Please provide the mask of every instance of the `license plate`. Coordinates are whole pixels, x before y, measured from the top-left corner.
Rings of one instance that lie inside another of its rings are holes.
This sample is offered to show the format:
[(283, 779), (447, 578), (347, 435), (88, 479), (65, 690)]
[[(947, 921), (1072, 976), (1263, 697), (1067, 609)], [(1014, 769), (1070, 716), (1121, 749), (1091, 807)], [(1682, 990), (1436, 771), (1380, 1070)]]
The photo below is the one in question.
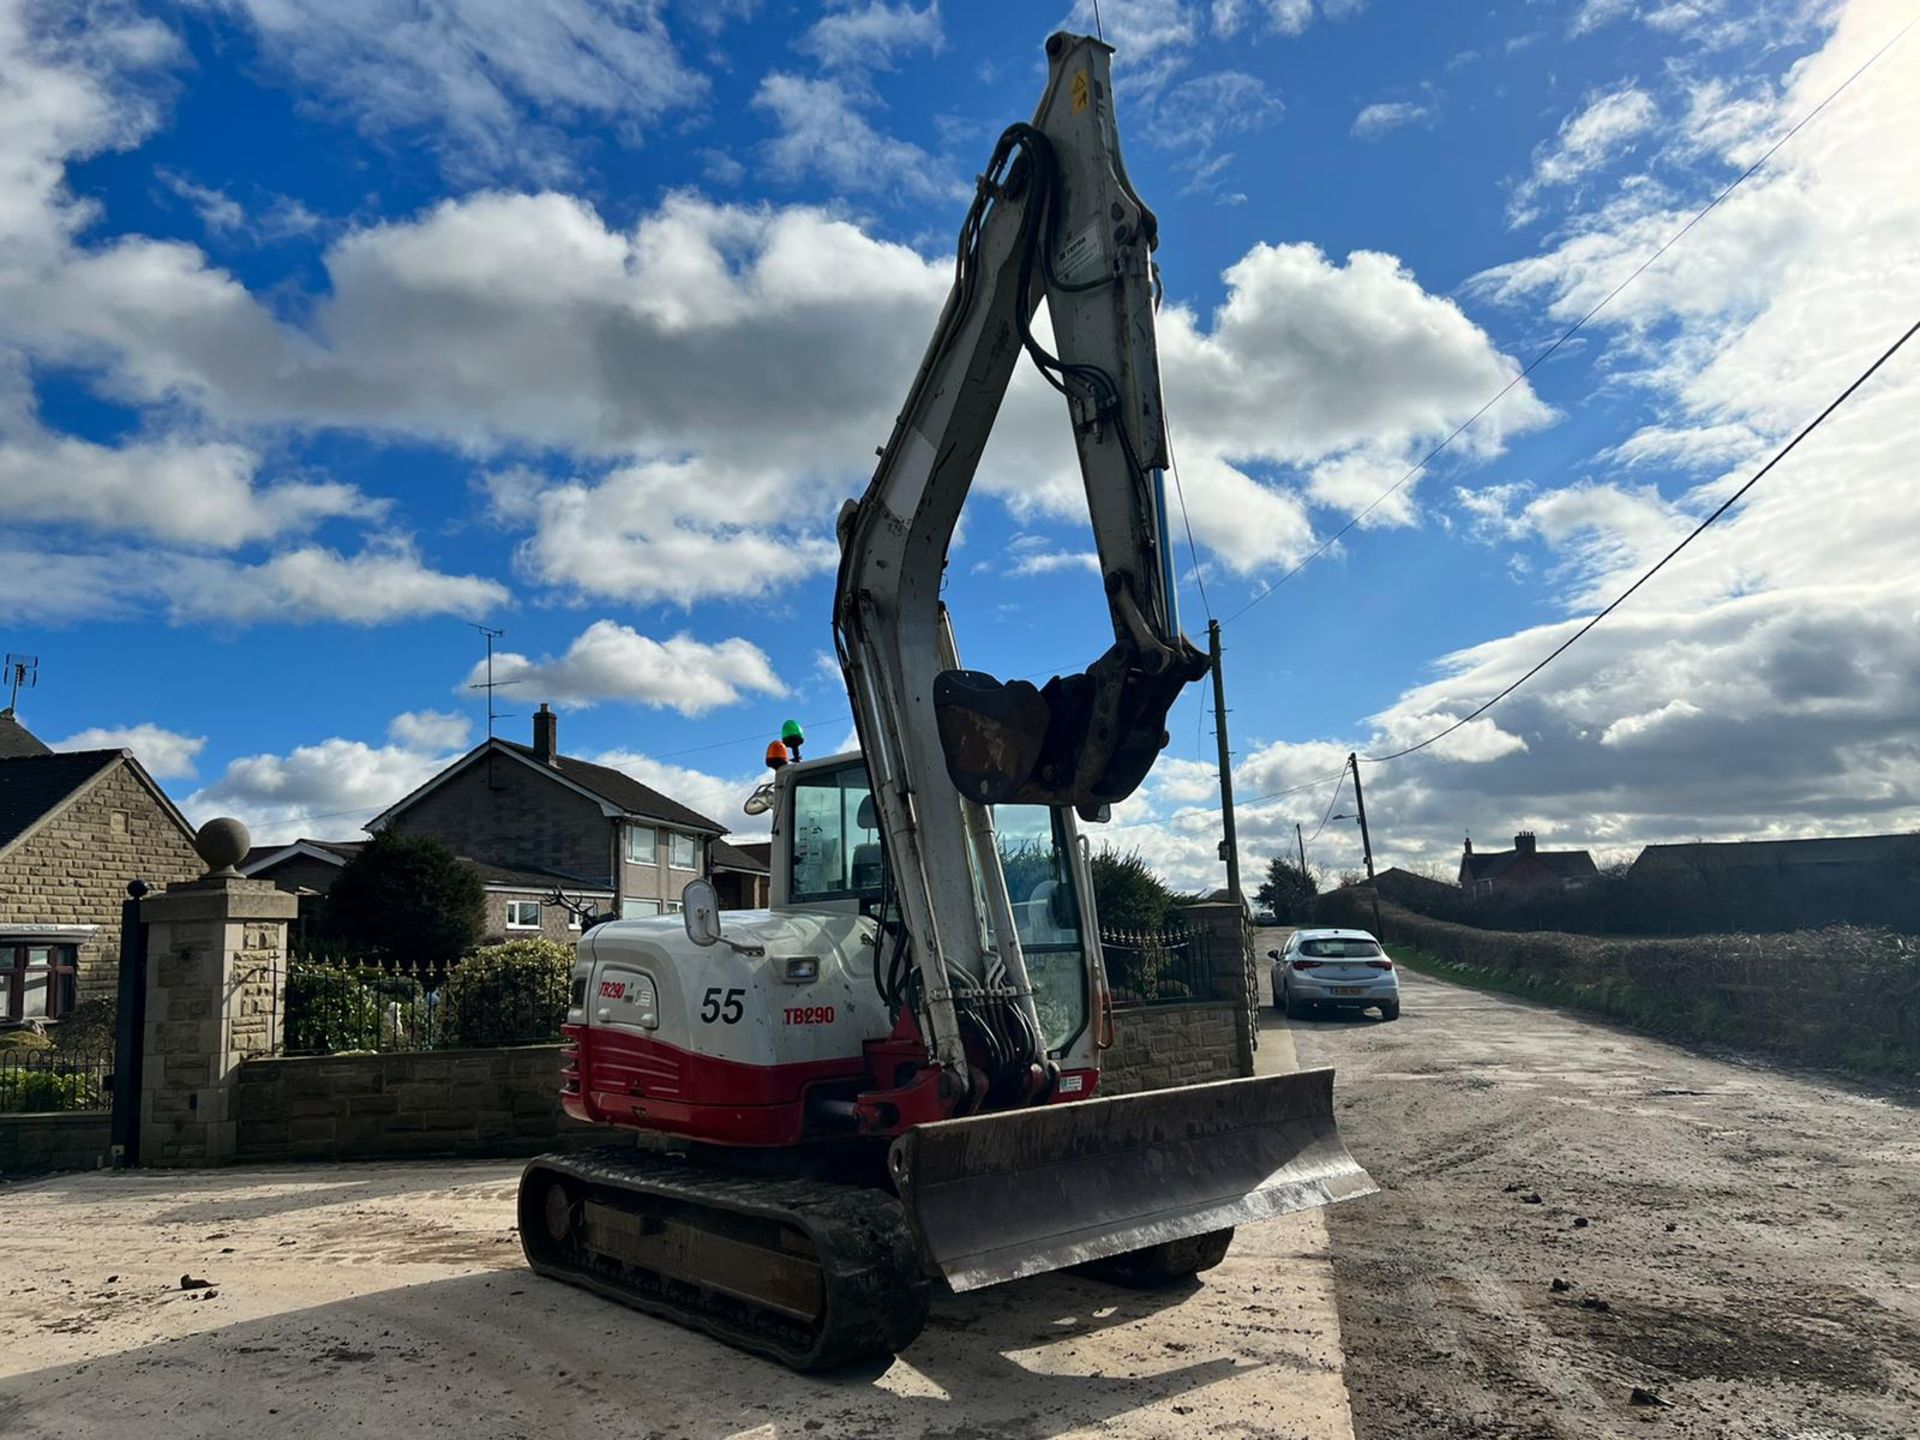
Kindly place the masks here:
[(1339, 986), (1334, 988), (1333, 993), (1337, 996), (1358, 996), (1363, 994), (1365, 987), (1359, 986)]

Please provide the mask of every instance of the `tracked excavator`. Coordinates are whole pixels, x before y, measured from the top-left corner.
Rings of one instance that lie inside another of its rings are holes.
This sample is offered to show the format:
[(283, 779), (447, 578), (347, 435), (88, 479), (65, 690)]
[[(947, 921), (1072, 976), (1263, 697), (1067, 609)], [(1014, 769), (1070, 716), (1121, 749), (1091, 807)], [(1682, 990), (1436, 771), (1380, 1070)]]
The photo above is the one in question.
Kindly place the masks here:
[[(781, 763), (747, 808), (772, 814), (771, 908), (720, 915), (709, 882), (688, 885), (681, 916), (599, 922), (579, 942), (565, 1036), (562, 1104), (575, 1118), (640, 1133), (625, 1144), (533, 1159), (518, 1192), (519, 1231), (533, 1269), (807, 1372), (898, 1353), (919, 1334), (936, 1287), (967, 1290), (1073, 1265), (1130, 1285), (1177, 1282), (1222, 1260), (1236, 1225), (1368, 1193), (1373, 1187), (1337, 1135), (1328, 1069), (1103, 1097), (1100, 1061), (1114, 1034), (1087, 844), (1080, 831), (1134, 791), (1164, 744), (1167, 709), (1208, 664), (1178, 628), (1162, 479), (1167, 447), (1154, 336), (1156, 220), (1127, 179), (1115, 126), (1109, 46), (1064, 32), (1047, 41), (1048, 81), (1033, 120), (1001, 135), (960, 232), (952, 291), (866, 494), (843, 509), (833, 629), (860, 742), (859, 754)], [(1060, 393), (1078, 448), (1115, 640), (1087, 670), (1037, 686), (962, 669), (940, 592), (949, 543), (1008, 381), (1024, 355)], [(1045, 299), (1052, 345), (1032, 322)]]

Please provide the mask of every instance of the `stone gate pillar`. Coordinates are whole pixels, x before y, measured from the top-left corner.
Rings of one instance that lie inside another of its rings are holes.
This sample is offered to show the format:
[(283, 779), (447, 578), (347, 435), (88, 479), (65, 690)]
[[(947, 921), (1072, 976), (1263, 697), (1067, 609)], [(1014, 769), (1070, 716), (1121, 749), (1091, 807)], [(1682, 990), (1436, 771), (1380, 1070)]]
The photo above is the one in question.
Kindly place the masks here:
[(237, 1151), (237, 1071), (244, 1060), (273, 1053), (282, 1040), (288, 922), (297, 914), (297, 897), (265, 881), (244, 878), (233, 868), (250, 844), (245, 826), (223, 818), (202, 826), (195, 845), (210, 870), (199, 879), (173, 884), (141, 901), (141, 918), (148, 926), (148, 979), (141, 1087), (141, 1161), (148, 1166), (189, 1167), (227, 1163)]
[(1252, 936), (1248, 914), (1241, 904), (1229, 901), (1212, 901), (1183, 906), (1182, 914), (1190, 931), (1204, 939), (1211, 960), (1215, 995), (1236, 1008), (1234, 1060), (1237, 1075), (1253, 1075), (1260, 1003), (1257, 966), (1251, 959)]

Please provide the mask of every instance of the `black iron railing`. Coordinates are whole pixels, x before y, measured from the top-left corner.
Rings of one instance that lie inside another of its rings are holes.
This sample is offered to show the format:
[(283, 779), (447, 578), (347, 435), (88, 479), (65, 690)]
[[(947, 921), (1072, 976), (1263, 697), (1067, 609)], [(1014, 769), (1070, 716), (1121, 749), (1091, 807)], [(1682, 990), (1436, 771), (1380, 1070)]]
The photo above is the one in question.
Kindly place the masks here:
[(1146, 932), (1103, 931), (1101, 938), (1104, 963), (1115, 1007), (1180, 1003), (1218, 999), (1209, 937), (1183, 928), (1171, 928)]
[(113, 1052), (70, 1052), (57, 1049), (0, 1048), (0, 1115), (111, 1109)]
[(559, 1040), (570, 998), (571, 950), (522, 942), (481, 950), (450, 965), (353, 956), (322, 951), (296, 952), (285, 968), (279, 1051), (288, 1055), (415, 1051), (543, 1043)]

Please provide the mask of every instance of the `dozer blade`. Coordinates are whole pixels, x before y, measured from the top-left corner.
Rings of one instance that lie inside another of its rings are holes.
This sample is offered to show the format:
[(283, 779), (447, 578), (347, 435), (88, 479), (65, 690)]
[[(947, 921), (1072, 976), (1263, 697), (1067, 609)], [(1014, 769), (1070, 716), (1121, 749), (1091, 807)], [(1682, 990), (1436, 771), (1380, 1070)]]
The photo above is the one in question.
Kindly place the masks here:
[(1375, 1192), (1376, 1186), (1343, 1145), (1332, 1113), (1332, 1069), (1319, 1069), (1287, 1075), (1238, 1079), (919, 1125), (896, 1139), (890, 1157), (894, 1178), (925, 1257), (957, 1291), (964, 1291)]

